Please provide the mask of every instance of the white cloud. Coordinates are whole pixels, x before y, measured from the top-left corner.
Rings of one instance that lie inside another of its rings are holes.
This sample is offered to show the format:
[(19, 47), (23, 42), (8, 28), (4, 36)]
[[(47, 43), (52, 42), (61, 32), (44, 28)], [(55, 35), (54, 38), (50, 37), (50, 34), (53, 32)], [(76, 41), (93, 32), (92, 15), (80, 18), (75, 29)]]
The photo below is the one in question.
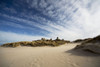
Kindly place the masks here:
[(45, 0), (40, 0), (39, 7), (42, 8), (46, 8), (47, 6), (47, 2), (46, 4)]
[[(8, 32), (0, 31), (0, 43), (5, 42), (3, 43), (11, 42), (24, 41), (30, 41), (40, 39), (45, 37), (42, 36), (35, 36), (29, 35), (19, 34), (11, 32)], [(47, 38), (46, 36), (45, 38)]]
[[(74, 5), (73, 9), (72, 6), (69, 6), (69, 8), (66, 4), (63, 8), (63, 5), (58, 5), (60, 9), (58, 9), (60, 10), (56, 12), (55, 16), (57, 15), (56, 19), (57, 18), (58, 18), (58, 22), (60, 22), (59, 25), (55, 25), (55, 28), (59, 29), (57, 30), (52, 30), (55, 31), (49, 34), (51, 37), (55, 37), (58, 36), (62, 38), (73, 40), (79, 38), (84, 38), (93, 37), (99, 35), (100, 33), (99, 28), (100, 30), (100, 22), (99, 24), (100, 20), (99, 18), (100, 16), (100, 5), (98, 4), (99, 0), (94, 2), (95, 1), (89, 0), (91, 1), (83, 1), (81, 0), (74, 4)], [(69, 17), (72, 19), (68, 21), (67, 19), (63, 19), (66, 17), (62, 18), (62, 17), (67, 15), (68, 17), (67, 13), (73, 17)], [(74, 14), (73, 10), (74, 8), (78, 8), (78, 9)], [(59, 11), (63, 11), (65, 12), (64, 14), (60, 13), (59, 15)], [(90, 5), (87, 9), (87, 6), (90, 4), (88, 3), (91, 3), (91, 7)], [(60, 26), (63, 24), (65, 26)], [(52, 27), (52, 23), (51, 26), (50, 24), (48, 24)], [(65, 7), (66, 5), (67, 7), (67, 8)], [(91, 10), (88, 9), (91, 8)], [(82, 4), (83, 2), (83, 6)]]
[[(15, 17), (11, 16), (3, 15), (11, 19), (13, 19), (29, 25), (30, 26), (35, 26), (42, 29), (50, 32), (51, 33), (45, 35), (48, 35), (48, 37), (53, 38), (57, 37), (57, 36), (61, 38), (63, 38), (69, 40), (74, 40), (79, 38), (83, 38), (92, 37), (96, 36), (100, 34), (100, 22), (99, 24), (100, 20), (99, 18), (100, 16), (100, 0), (48, 0), (45, 2), (44, 0), (40, 0), (43, 1), (38, 3), (38, 0), (32, 0), (32, 3), (30, 0), (30, 2), (28, 1), (29, 5), (30, 3), (30, 8), (35, 8), (41, 12), (42, 14), (54, 19), (54, 20), (58, 20), (56, 21), (50, 20), (44, 17), (38, 15), (34, 15), (30, 13), (32, 12), (30, 10), (29, 15), (24, 15), (26, 14), (22, 15), (28, 18), (30, 18), (34, 20), (34, 19), (40, 22), (41, 22), (41, 24), (25, 19)], [(26, 27), (30, 29), (32, 28)], [(43, 33), (45, 34), (45, 32)]]

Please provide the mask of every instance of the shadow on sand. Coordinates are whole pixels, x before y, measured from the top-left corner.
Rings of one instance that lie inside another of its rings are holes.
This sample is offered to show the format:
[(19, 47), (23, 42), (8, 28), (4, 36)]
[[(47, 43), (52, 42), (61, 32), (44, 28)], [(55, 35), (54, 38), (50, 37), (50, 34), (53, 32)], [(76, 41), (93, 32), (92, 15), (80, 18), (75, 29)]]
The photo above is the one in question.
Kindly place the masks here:
[(74, 55), (81, 56), (90, 56), (91, 57), (100, 56), (100, 54), (96, 54), (88, 51), (84, 51), (80, 49), (72, 49), (65, 52), (66, 53), (70, 53), (70, 55)]

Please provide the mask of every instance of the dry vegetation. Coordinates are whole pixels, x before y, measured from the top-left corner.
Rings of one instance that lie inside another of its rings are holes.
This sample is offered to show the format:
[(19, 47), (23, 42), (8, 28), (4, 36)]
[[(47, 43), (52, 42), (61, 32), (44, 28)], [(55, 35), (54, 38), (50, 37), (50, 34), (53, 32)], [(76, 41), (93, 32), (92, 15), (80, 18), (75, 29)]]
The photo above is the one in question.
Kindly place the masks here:
[(74, 48), (77, 49), (81, 49), (86, 51), (90, 51), (91, 52), (100, 54), (100, 35), (91, 39), (89, 39), (84, 42), (80, 45), (78, 45)]
[(50, 39), (41, 38), (41, 40), (31, 41), (26, 41), (16, 42), (3, 44), (2, 47), (11, 47), (24, 46), (30, 46), (34, 47), (39, 46), (57, 46), (67, 43), (71, 42), (69, 41), (65, 41), (64, 39), (60, 40), (57, 36), (57, 39), (53, 40), (52, 39), (48, 40)]
[(72, 42), (75, 43), (80, 43), (81, 41), (81, 43), (91, 40), (93, 38), (89, 38), (85, 39), (78, 39)]

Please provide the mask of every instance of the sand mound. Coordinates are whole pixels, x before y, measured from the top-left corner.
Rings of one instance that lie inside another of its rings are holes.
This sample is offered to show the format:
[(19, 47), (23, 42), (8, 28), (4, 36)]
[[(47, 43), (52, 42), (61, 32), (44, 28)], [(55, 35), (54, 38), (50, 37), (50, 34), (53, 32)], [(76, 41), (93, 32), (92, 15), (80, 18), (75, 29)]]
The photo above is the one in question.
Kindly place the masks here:
[(100, 54), (100, 36), (98, 36), (96, 37), (86, 41), (81, 44), (76, 46), (75, 49), (81, 49), (86, 51), (90, 51), (91, 52)]

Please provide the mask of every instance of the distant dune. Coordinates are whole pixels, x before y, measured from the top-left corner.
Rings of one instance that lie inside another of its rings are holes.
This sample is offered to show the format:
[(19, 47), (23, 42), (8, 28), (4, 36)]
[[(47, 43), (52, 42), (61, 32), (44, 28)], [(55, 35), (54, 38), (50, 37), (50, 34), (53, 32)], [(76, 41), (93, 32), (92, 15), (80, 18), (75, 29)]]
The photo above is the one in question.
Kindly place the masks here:
[(63, 39), (59, 39), (57, 36), (57, 39), (54, 40), (50, 39), (41, 38), (41, 40), (29, 41), (23, 41), (19, 42), (7, 43), (0, 46), (5, 47), (12, 47), (25, 46), (30, 46), (34, 47), (41, 46), (58, 46), (66, 43), (70, 43), (70, 41), (67, 41)]
[(82, 44), (76, 46), (75, 49), (80, 49), (91, 52), (100, 54), (100, 35), (98, 36), (93, 38), (83, 42)]

